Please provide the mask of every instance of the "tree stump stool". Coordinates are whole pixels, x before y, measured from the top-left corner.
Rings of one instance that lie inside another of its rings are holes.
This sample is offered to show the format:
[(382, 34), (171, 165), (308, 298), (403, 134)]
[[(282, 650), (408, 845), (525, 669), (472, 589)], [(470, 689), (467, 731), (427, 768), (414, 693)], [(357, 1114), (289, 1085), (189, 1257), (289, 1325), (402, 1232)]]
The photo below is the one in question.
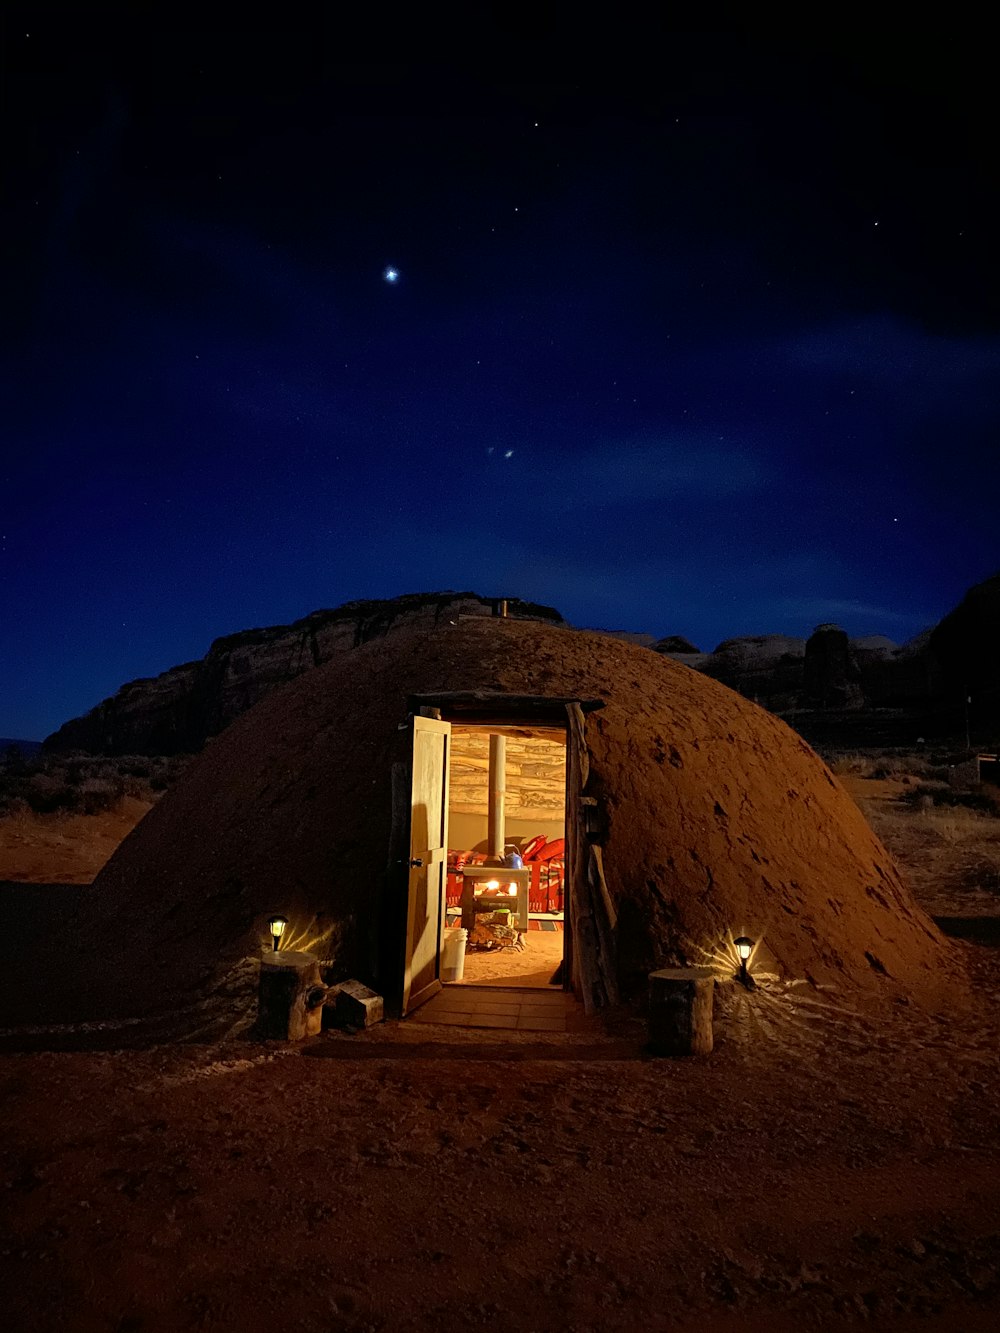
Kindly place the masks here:
[(665, 968), (650, 974), (649, 1021), (649, 1049), (654, 1055), (669, 1056), (705, 1055), (713, 1050), (713, 1033), (712, 1026), (714, 991), (714, 974), (711, 968)]
[(323, 1006), (327, 991), (321, 977), (318, 958), (308, 952), (279, 951), (262, 955), (259, 987), (257, 1032), (261, 1040), (281, 1040), (296, 1041), (321, 1033)]

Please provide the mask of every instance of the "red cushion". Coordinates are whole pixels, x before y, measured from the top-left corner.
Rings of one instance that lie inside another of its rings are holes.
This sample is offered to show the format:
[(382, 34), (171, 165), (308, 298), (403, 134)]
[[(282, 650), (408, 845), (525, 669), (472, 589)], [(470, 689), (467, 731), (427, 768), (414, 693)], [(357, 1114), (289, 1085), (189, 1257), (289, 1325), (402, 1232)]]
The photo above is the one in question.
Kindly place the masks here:
[(546, 839), (544, 835), (536, 835), (529, 840), (521, 849), (522, 860), (526, 863), (539, 858), (538, 854), (546, 843)]
[(563, 855), (565, 848), (565, 839), (558, 839), (551, 842), (547, 843), (535, 857), (534, 859), (540, 862), (545, 862)]

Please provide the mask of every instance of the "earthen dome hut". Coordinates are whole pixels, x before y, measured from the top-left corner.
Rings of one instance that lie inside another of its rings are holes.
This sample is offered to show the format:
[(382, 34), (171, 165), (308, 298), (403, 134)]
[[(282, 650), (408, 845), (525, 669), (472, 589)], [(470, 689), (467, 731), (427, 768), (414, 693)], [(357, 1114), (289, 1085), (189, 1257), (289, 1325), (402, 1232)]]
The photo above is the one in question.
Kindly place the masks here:
[(420, 630), (401, 629), (343, 655), (269, 695), (211, 743), (115, 853), (95, 882), (86, 910), (74, 924), (74, 965), (69, 970), (80, 1018), (186, 1014), (188, 1029), (247, 1014), (270, 912), (289, 917), (288, 946), (315, 949), (336, 975), (356, 977), (397, 998), (406, 924), (406, 849), (399, 829), (409, 816), (407, 762), (412, 714), (476, 708), (512, 720), (528, 698), (538, 717), (577, 719), (583, 748), (578, 830), (566, 835), (580, 862), (597, 845), (603, 882), (588, 881), (591, 900), (566, 909), (578, 954), (601, 952), (582, 969), (586, 987), (605, 981), (605, 997), (640, 997), (651, 969), (711, 963), (732, 974), (731, 940), (742, 933), (760, 942), (757, 966), (811, 986), (930, 997), (951, 967), (951, 950), (930, 920), (916, 907), (888, 855), (851, 799), (813, 751), (781, 721), (711, 679), (645, 649), (601, 635), (537, 623), (477, 618)]

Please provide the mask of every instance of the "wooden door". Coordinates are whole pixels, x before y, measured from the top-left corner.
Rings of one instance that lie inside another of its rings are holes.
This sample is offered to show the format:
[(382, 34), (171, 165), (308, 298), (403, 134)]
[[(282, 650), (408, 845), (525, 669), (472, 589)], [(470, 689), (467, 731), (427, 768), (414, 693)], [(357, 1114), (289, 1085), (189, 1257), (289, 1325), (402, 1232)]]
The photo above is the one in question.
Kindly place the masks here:
[(451, 728), (450, 723), (415, 715), (412, 720), (411, 787), (407, 928), (402, 1007), (403, 1014), (412, 1011), (440, 989), (439, 960), (445, 922), (449, 788), (449, 759)]

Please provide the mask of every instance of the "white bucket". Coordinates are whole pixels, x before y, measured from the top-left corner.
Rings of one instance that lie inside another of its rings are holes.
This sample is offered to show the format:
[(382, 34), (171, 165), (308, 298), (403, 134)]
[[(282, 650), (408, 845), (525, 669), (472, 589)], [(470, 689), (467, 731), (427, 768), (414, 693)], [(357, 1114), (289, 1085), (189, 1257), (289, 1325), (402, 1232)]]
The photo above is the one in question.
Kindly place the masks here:
[(468, 932), (465, 928), (446, 928), (444, 935), (441, 956), (440, 978), (442, 982), (451, 982), (463, 980), (465, 956)]

